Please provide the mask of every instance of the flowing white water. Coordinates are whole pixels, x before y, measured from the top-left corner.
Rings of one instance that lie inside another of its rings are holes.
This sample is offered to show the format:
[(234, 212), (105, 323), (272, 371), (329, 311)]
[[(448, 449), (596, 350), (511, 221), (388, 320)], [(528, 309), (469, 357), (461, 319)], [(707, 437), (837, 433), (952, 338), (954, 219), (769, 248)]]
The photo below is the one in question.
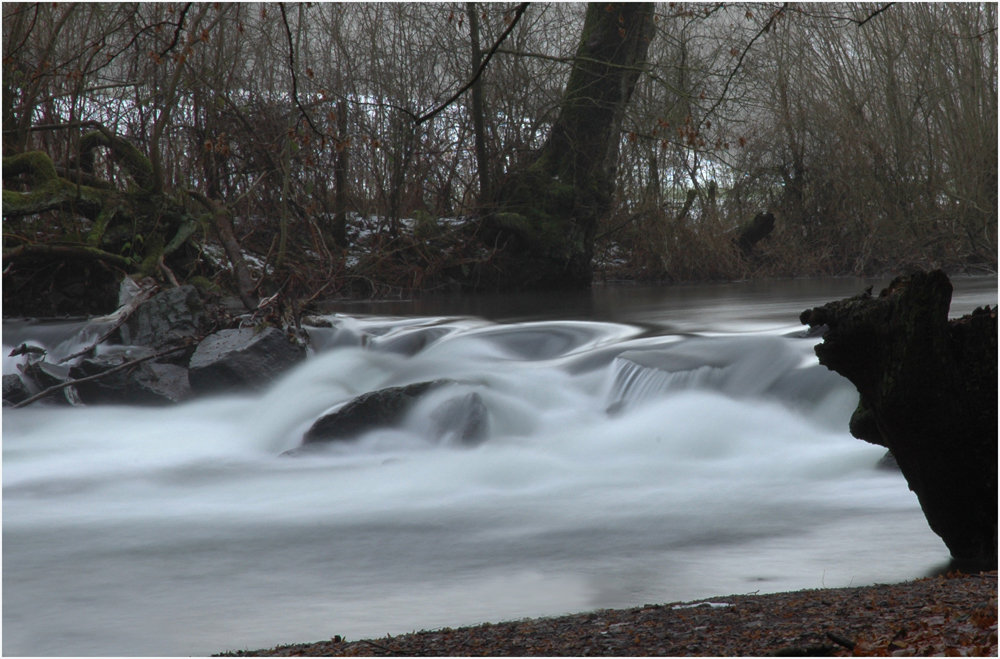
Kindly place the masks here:
[[(163, 409), (30, 407), (3, 413), (3, 653), (10, 655), (185, 655), (344, 636), (354, 639), (435, 627), (744, 593), (897, 581), (920, 576), (948, 559), (900, 475), (873, 469), (884, 451), (849, 437), (845, 426), (857, 398), (851, 386), (816, 364), (812, 339), (791, 338), (799, 311), (864, 288), (854, 281), (841, 293), (739, 293), (681, 303), (668, 295), (609, 312), (604, 291), (595, 292), (583, 314), (555, 312), (575, 320), (498, 323), (479, 318), (331, 316), (337, 328), (314, 330), (311, 358), (260, 394), (221, 396)], [(325, 411), (363, 392), (440, 378), (459, 381), (424, 398), (400, 427), (378, 430), (320, 453), (280, 458)], [(431, 420), (446, 401), (475, 392), (488, 409), (487, 441), (472, 449), (439, 439)], [(4, 356), (27, 335), (66, 355), (79, 343), (73, 326), (8, 324), (4, 328)], [(996, 301), (996, 278), (959, 287), (953, 313)], [(663, 333), (680, 325), (699, 336)], [(4, 373), (14, 372), (14, 359), (5, 357)]]

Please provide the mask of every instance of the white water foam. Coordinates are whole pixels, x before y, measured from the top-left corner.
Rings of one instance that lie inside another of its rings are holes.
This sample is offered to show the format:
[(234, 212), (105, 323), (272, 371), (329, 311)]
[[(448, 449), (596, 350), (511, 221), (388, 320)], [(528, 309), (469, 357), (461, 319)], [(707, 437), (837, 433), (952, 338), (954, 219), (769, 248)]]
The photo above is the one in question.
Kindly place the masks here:
[[(919, 576), (948, 559), (900, 475), (873, 469), (884, 451), (849, 437), (845, 426), (857, 397), (849, 385), (820, 382), (809, 341), (756, 336), (701, 337), (649, 336), (629, 324), (551, 321), (510, 325), (443, 317), (410, 319), (333, 317), (334, 329), (315, 331), (312, 357), (262, 393), (220, 396), (163, 409), (30, 407), (3, 415), (4, 653), (22, 655), (200, 654), (343, 636), (353, 639), (433, 627), (751, 592), (896, 581)], [(459, 382), (422, 400), (400, 427), (379, 429), (308, 456), (281, 457), (323, 413), (363, 392), (444, 377)], [(434, 409), (454, 394), (476, 393), (488, 411), (487, 440), (473, 449), (437, 442), (426, 421)], [(694, 373), (683, 386), (665, 366)]]

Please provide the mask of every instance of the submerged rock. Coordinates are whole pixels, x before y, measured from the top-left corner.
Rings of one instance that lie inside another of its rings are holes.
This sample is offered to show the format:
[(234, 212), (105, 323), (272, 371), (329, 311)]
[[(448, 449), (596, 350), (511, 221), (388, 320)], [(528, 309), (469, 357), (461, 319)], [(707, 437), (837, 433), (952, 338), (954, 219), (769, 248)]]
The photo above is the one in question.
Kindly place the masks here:
[(204, 393), (261, 388), (305, 358), (305, 349), (292, 341), (279, 329), (270, 327), (259, 331), (251, 328), (222, 330), (207, 337), (200, 343), (190, 358), (188, 375), (191, 388), (195, 393)]
[[(138, 364), (135, 368), (123, 370), (95, 380), (74, 385), (85, 404), (107, 403), (121, 403), (154, 405), (180, 402), (190, 397), (191, 391), (186, 368), (172, 364), (163, 364), (149, 361)], [(84, 360), (69, 371), (73, 377), (79, 379), (104, 373), (129, 361), (151, 354), (151, 350), (138, 349), (123, 353), (104, 355)]]
[[(400, 424), (411, 410), (431, 393), (458, 384), (455, 380), (443, 379), (383, 389), (360, 395), (336, 410), (319, 418), (303, 437), (302, 447), (306, 448), (331, 442), (352, 440), (367, 432)], [(474, 446), (483, 442), (487, 436), (489, 413), (479, 393), (471, 392), (450, 397), (431, 409), (421, 434), (429, 433), (432, 441)], [(302, 449), (295, 449), (286, 454), (298, 454)]]
[(417, 400), (429, 391), (447, 384), (453, 384), (452, 380), (438, 380), (396, 387), (391, 387), (367, 393), (353, 399), (337, 410), (318, 419), (303, 437), (303, 445), (318, 442), (351, 439), (365, 432), (399, 423)]

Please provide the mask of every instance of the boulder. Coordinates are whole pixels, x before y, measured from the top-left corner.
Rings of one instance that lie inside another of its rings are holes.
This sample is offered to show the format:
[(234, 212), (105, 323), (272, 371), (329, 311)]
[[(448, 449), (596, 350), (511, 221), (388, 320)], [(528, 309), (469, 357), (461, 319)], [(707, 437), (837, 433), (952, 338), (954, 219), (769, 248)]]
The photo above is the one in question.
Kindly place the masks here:
[(303, 445), (318, 442), (353, 439), (361, 434), (378, 428), (391, 426), (399, 423), (420, 397), (432, 390), (453, 382), (449, 380), (439, 380), (396, 387), (391, 387), (364, 394), (353, 399), (337, 410), (318, 419), (303, 437)]
[(122, 344), (144, 346), (161, 349), (180, 344), (189, 338), (199, 336), (207, 329), (209, 320), (202, 300), (195, 286), (188, 285), (163, 291), (139, 305), (119, 330), (118, 338)]
[(5, 405), (16, 405), (31, 396), (31, 392), (20, 377), (15, 374), (2, 375), (2, 400)]
[[(458, 383), (452, 380), (444, 379), (386, 388), (358, 396), (334, 411), (318, 419), (304, 436), (302, 446), (306, 448), (328, 442), (352, 440), (367, 432), (400, 424), (414, 406), (432, 392)], [(423, 432), (430, 434), (431, 440), (474, 447), (486, 440), (489, 414), (481, 396), (476, 391), (450, 397), (434, 407), (429, 413), (428, 424), (423, 426)], [(301, 447), (286, 454), (293, 455), (303, 452)]]
[(306, 352), (304, 348), (291, 340), (279, 329), (270, 327), (259, 331), (253, 328), (222, 330), (205, 338), (191, 356), (188, 366), (188, 376), (191, 388), (196, 393), (204, 393), (263, 388), (276, 377), (304, 359)]
[[(180, 402), (190, 397), (191, 391), (186, 368), (172, 364), (163, 364), (147, 361), (99, 379), (74, 385), (85, 404), (116, 403), (159, 405)], [(124, 353), (102, 355), (85, 360), (70, 369), (70, 375), (77, 379), (98, 375), (132, 360), (151, 354), (153, 350), (135, 349)]]

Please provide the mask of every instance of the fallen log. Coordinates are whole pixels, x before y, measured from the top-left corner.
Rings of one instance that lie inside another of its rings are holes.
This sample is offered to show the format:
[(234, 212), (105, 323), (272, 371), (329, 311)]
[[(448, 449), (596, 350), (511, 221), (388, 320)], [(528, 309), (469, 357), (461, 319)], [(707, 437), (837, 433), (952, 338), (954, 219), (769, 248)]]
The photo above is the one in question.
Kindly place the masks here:
[(981, 308), (959, 319), (947, 320), (953, 286), (941, 270), (897, 278), (875, 298), (869, 290), (853, 297), (804, 311), (799, 320), (812, 327), (827, 325), (822, 342), (814, 348), (820, 363), (849, 379), (857, 388), (861, 400), (849, 423), (854, 436), (891, 450), (909, 486), (917, 496), (931, 529), (943, 539), (955, 560), (955, 567), (964, 570), (997, 569), (997, 306)]

